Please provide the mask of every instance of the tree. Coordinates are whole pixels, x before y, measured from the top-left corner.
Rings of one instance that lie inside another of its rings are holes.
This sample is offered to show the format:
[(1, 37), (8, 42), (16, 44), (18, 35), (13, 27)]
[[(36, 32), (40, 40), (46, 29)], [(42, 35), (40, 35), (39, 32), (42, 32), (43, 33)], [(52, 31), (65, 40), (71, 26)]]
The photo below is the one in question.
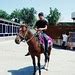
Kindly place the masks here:
[(46, 16), (48, 17), (46, 17), (49, 23), (50, 26), (50, 24), (55, 25), (57, 23), (61, 15), (61, 14), (56, 7), (53, 11), (52, 8), (50, 8), (50, 14)]
[(19, 24), (20, 20), (20, 10), (15, 9), (11, 14), (10, 17), (10, 19), (15, 19), (15, 22), (18, 22)]
[(9, 16), (6, 11), (0, 10), (0, 18), (7, 19), (9, 19)]
[(21, 20), (28, 24), (29, 26), (33, 26), (36, 19), (35, 17), (36, 11), (34, 8), (29, 8), (31, 9), (27, 8), (23, 8), (20, 13), (21, 14), (20, 17), (21, 15)]

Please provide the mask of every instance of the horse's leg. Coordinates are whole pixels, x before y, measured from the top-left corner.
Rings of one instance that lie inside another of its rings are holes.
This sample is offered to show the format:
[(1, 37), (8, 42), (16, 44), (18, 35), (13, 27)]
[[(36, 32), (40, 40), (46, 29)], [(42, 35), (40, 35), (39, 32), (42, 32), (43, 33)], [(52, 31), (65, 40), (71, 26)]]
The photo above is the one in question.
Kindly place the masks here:
[(40, 55), (36, 58), (38, 58), (38, 65), (39, 71), (39, 75), (41, 75), (40, 63)]
[(47, 61), (48, 59), (47, 63), (47, 67), (46, 67), (48, 71), (49, 63), (51, 51), (51, 46), (47, 49), (49, 49), (48, 52), (48, 56)]
[(44, 52), (45, 58), (45, 63), (44, 67), (45, 69), (48, 61), (48, 40), (46, 36), (44, 34), (44, 36), (45, 48)]
[(44, 54), (45, 58), (45, 62), (44, 67), (47, 71), (47, 67), (48, 59), (48, 53), (46, 51)]
[(33, 75), (37, 74), (36, 73), (36, 65), (35, 60), (35, 56), (31, 56), (32, 58), (34, 68), (34, 72)]
[(45, 59), (45, 65), (47, 61), (47, 53), (46, 52), (44, 53)]
[(44, 53), (45, 57), (45, 63), (44, 67), (47, 71), (48, 69), (49, 63), (51, 51), (51, 46), (47, 49), (49, 50)]
[(51, 49), (52, 49), (50, 45), (48, 52), (48, 63), (50, 59)]

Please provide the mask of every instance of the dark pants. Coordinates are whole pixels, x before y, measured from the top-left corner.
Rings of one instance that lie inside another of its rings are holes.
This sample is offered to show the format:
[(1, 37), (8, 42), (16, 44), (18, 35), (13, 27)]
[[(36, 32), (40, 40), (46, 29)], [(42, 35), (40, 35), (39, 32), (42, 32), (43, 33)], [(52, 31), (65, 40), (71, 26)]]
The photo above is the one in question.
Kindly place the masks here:
[(48, 35), (46, 33), (42, 33), (43, 37), (44, 37), (45, 47), (45, 51), (47, 54), (48, 50)]
[(63, 40), (62, 47), (64, 49), (66, 48), (65, 44), (67, 43), (64, 41)]
[(47, 41), (45, 37), (44, 36), (45, 46), (45, 51), (48, 51), (48, 39)]

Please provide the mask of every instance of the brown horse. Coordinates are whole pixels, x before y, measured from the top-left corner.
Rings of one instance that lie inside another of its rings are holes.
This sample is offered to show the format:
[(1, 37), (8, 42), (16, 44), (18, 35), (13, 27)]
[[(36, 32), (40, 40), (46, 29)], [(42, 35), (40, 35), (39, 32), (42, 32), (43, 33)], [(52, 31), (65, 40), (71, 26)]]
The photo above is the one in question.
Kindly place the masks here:
[(35, 56), (37, 57), (38, 61), (39, 75), (41, 75), (40, 62), (40, 54), (43, 53), (44, 53), (45, 57), (45, 65), (46, 67), (46, 63), (48, 68), (49, 59), (51, 51), (51, 46), (49, 46), (48, 50), (49, 48), (48, 53), (49, 54), (45, 54), (44, 49), (41, 44), (40, 46), (38, 40), (37, 42), (35, 36), (34, 36), (29, 29), (28, 31), (28, 27), (25, 25), (21, 25), (19, 29), (19, 32), (15, 40), (16, 43), (19, 44), (20, 44), (21, 41), (26, 40), (27, 43), (29, 47), (28, 49), (30, 54), (33, 61), (34, 71), (33, 75), (37, 74), (36, 73), (36, 69)]

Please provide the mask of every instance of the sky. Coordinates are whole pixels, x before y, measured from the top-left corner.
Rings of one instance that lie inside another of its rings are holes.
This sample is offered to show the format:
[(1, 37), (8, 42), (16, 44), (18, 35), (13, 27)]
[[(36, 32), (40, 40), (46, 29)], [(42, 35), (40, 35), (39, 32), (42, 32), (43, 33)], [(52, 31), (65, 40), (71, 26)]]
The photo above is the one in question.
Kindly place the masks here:
[(53, 8), (51, 9), (57, 8), (58, 10), (61, 14), (60, 22), (61, 21), (72, 21), (71, 17), (71, 13), (74, 12), (75, 12), (75, 0), (0, 0), (0, 9), (1, 9), (5, 11), (9, 14), (14, 10), (16, 9), (29, 8), (34, 7), (37, 12), (37, 14), (40, 12), (44, 12), (45, 15), (48, 15), (49, 13), (50, 6), (51, 7)]

